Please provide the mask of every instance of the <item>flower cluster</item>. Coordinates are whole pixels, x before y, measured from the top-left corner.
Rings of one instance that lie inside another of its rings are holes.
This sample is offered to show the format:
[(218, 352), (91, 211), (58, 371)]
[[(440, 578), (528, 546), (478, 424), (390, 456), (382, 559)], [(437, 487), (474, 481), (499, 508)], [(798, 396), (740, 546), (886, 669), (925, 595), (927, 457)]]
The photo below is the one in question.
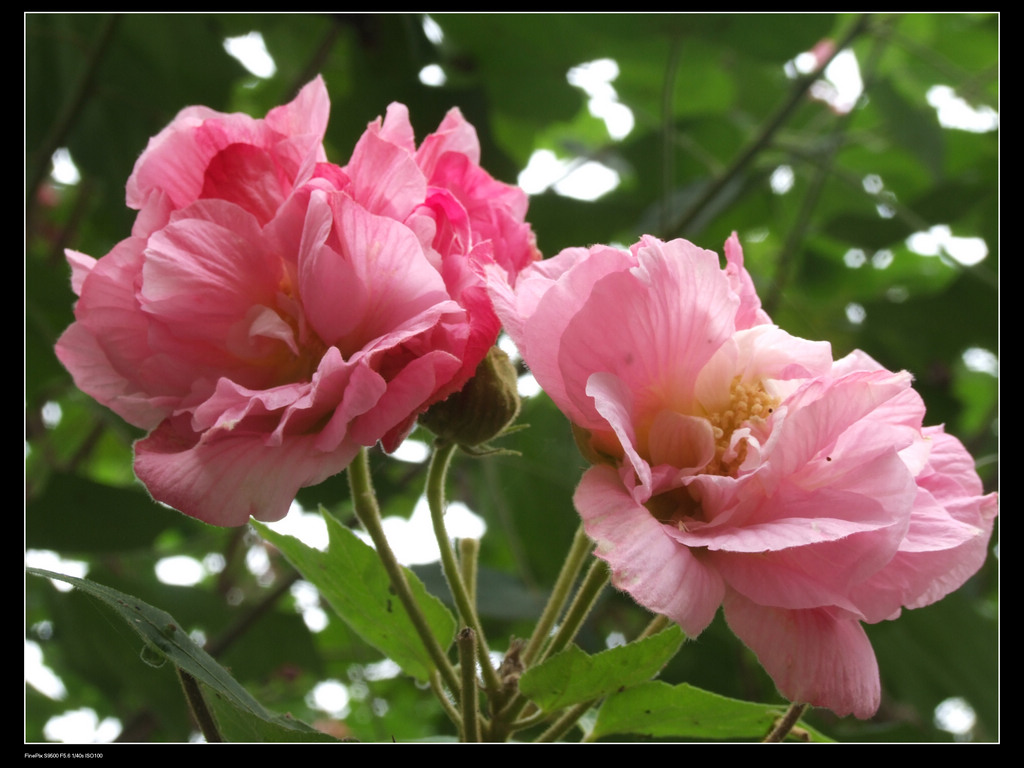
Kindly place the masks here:
[(522, 272), (514, 288), (498, 273), (490, 283), (498, 313), (540, 385), (571, 421), (583, 454), (593, 463), (577, 489), (574, 502), (600, 557), (609, 563), (614, 584), (647, 608), (672, 618), (692, 637), (706, 629), (721, 605), (730, 628), (753, 650), (787, 699), (827, 707), (841, 715), (872, 716), (880, 702), (877, 662), (861, 623), (896, 618), (902, 609), (927, 605), (959, 587), (983, 564), (997, 506), (996, 494), (985, 495), (965, 447), (939, 427), (923, 428), (924, 406), (907, 372), (891, 373), (860, 351), (834, 362), (828, 344), (795, 338), (771, 324), (761, 307), (734, 234), (725, 244), (726, 268), (720, 268), (718, 256), (681, 239), (665, 243), (647, 236), (628, 251), (602, 246), (569, 249)]
[[(526, 215), (527, 197), (481, 169), (477, 135), (456, 108), (417, 146), (406, 108), (396, 103), (367, 127), (344, 167), (328, 162), (323, 144), (329, 110), (327, 90), (319, 77), (263, 119), (190, 106), (149, 142), (127, 182), (127, 205), (138, 212), (130, 235), (100, 259), (69, 250), (76, 320), (57, 341), (56, 353), (82, 390), (149, 434), (135, 444), (135, 472), (156, 499), (210, 524), (233, 525), (284, 517), (297, 491), (342, 471), (365, 445), (395, 450), (421, 416), (442, 438), (472, 446), (483, 443), (518, 412), (509, 362), (491, 351), (503, 324), (539, 383), (569, 419), (581, 451), (590, 462), (573, 500), (617, 587), (696, 637), (722, 608), (728, 625), (754, 651), (785, 697), (864, 718), (876, 712), (881, 697), (877, 662), (863, 627), (938, 600), (964, 583), (983, 563), (997, 510), (997, 495), (985, 493), (964, 446), (940, 427), (923, 427), (924, 405), (906, 372), (890, 372), (859, 350), (836, 361), (828, 344), (795, 338), (773, 325), (761, 306), (735, 234), (725, 243), (725, 268), (716, 254), (682, 240), (663, 242), (647, 235), (627, 251), (605, 246), (572, 248), (541, 262)], [(481, 405), (478, 390), (501, 385), (504, 394)]]
[(185, 108), (145, 149), (127, 182), (127, 206), (138, 211), (131, 235), (99, 260), (69, 250), (77, 318), (57, 342), (57, 354), (82, 390), (150, 434), (135, 445), (135, 472), (156, 499), (211, 524), (240, 525), (252, 516), (269, 522), (285, 516), (298, 488), (315, 484), (344, 469), (360, 448), (379, 442), (392, 451), (411, 430), (419, 413), (464, 387), (497, 338), (499, 324), (485, 290), (484, 266), (499, 270), (509, 281), (538, 255), (530, 227), (524, 221), (528, 199), (522, 191), (494, 180), (480, 166), (477, 133), (455, 108), (417, 148), (405, 106), (392, 103), (384, 119), (370, 123), (344, 168), (328, 162), (322, 145), (330, 108), (325, 84), (317, 77), (291, 102), (258, 119), (199, 107)]

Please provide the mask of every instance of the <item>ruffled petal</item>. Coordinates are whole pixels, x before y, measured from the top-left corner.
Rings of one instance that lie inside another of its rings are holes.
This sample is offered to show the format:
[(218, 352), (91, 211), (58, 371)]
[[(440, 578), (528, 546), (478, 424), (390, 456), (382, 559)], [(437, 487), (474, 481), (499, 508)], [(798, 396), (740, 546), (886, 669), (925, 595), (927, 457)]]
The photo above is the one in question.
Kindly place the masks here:
[(587, 534), (597, 543), (595, 554), (607, 562), (612, 572), (612, 582), (618, 588), (629, 593), (638, 603), (677, 622), (689, 636), (696, 637), (710, 624), (724, 596), (724, 584), (713, 568), (709, 568), (695, 554), (665, 534), (664, 525), (655, 520), (646, 508), (636, 503), (626, 491), (614, 470), (608, 467), (596, 466), (586, 471), (574, 497), (574, 503), (583, 520)]
[(755, 653), (783, 696), (790, 701), (828, 708), (840, 716), (852, 715), (864, 719), (874, 716), (880, 704), (881, 690), (877, 660), (860, 622), (835, 609), (789, 610), (760, 605), (730, 591), (724, 602), (725, 618), (733, 632)]

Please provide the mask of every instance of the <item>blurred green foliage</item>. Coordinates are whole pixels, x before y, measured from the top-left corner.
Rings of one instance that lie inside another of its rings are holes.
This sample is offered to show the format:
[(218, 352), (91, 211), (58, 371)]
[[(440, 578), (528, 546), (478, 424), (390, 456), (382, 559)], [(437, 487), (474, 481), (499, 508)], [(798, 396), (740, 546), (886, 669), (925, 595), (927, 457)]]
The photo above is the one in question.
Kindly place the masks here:
[[(163, 15), (30, 14), (25, 17), (26, 243), (25, 276), (26, 546), (87, 563), (89, 578), (162, 607), (207, 641), (227, 667), (266, 707), (313, 722), (325, 718), (311, 707), (309, 692), (319, 680), (341, 680), (351, 691), (348, 713), (332, 733), (367, 740), (426, 738), (451, 731), (438, 706), (409, 680), (374, 674), (381, 659), (337, 619), (313, 633), (298, 612), (291, 568), (271, 549), (260, 569), (252, 565), (260, 541), (244, 530), (214, 529), (153, 503), (131, 476), (131, 444), (140, 434), (78, 392), (53, 355), (53, 343), (73, 317), (65, 246), (99, 257), (128, 234), (133, 216), (124, 206), (123, 186), (146, 141), (191, 103), (261, 116), (321, 72), (333, 100), (327, 140), (329, 159), (343, 165), (363, 128), (394, 100), (406, 103), (420, 138), (454, 105), (478, 128), (485, 169), (512, 184), (536, 150), (602, 163), (620, 174), (619, 186), (592, 202), (544, 191), (531, 197), (530, 217), (543, 253), (599, 242), (633, 243), (642, 233), (683, 238), (718, 251), (731, 231), (738, 230), (754, 280), (775, 322), (793, 334), (831, 341), (837, 356), (861, 347), (889, 368), (910, 370), (929, 407), (929, 423), (945, 423), (974, 453), (988, 491), (997, 484), (997, 376), (974, 361), (998, 354), (998, 132), (943, 128), (928, 93), (947, 85), (972, 108), (998, 107), (998, 16), (988, 14), (880, 15), (503, 14), (435, 16), (444, 38), (431, 40), (420, 15)], [(527, 399), (520, 422), (531, 425), (505, 442), (522, 455), (456, 460), (449, 494), (482, 515), (488, 527), (481, 546), (480, 606), (492, 648), (528, 634), (578, 524), (570, 496), (584, 466), (563, 418), (543, 395)], [(838, 740), (952, 741), (932, 718), (937, 704), (962, 696), (977, 714), (972, 739), (998, 739), (998, 586), (995, 556), (981, 572), (950, 599), (869, 629), (878, 654), (884, 689), (882, 709), (873, 721), (842, 720), (814, 711), (807, 720)], [(193, 731), (172, 669), (144, 665), (137, 639), (91, 599), (32, 577), (26, 584), (26, 634), (64, 683), (66, 696), (57, 702), (26, 686), (25, 741), (45, 741), (44, 726), (53, 715), (85, 707), (122, 722), (122, 741), (184, 741)], [(772, 683), (719, 619), (673, 659), (662, 678), (753, 701), (778, 701)], [(849, 41), (865, 89), (852, 111), (842, 114), (814, 95), (819, 86), (786, 73), (785, 65), (826, 38)], [(567, 81), (568, 69), (600, 58), (616, 61), (615, 95), (634, 115), (633, 131), (616, 141), (588, 110), (587, 94)], [(424, 467), (377, 456), (372, 466), (385, 514), (409, 518), (422, 487)], [(578, 640), (588, 652), (600, 651), (613, 631), (634, 638), (650, 618), (621, 594), (604, 597)], [(985, 244), (986, 258), (967, 267), (945, 252), (924, 256), (909, 248), (908, 237), (938, 227)], [(200, 585), (186, 588), (164, 584), (154, 574), (155, 561), (177, 554), (221, 563)], [(277, 68), (270, 78), (256, 78), (224, 49), (225, 38), (259, 31)], [(299, 494), (307, 509), (320, 504), (351, 525), (344, 476)], [(60, 147), (68, 150), (82, 178), (68, 185), (51, 178), (51, 156)], [(425, 86), (418, 73), (432, 63), (444, 70), (444, 84)], [(427, 586), (442, 584), (435, 565), (417, 569)]]

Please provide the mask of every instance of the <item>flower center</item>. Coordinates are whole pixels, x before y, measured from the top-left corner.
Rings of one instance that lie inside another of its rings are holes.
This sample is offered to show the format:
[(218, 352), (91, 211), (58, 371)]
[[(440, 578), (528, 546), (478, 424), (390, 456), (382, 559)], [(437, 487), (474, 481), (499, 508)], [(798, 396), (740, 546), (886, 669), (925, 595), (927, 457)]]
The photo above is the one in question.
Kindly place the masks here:
[[(697, 474), (735, 477), (747, 456), (751, 437), (764, 438), (762, 426), (778, 406), (780, 400), (769, 395), (761, 382), (744, 384), (737, 376), (731, 384), (728, 405), (722, 410), (702, 416), (710, 424), (713, 442), (713, 456)], [(709, 522), (702, 504), (702, 490), (700, 484), (689, 484), (669, 489), (649, 499), (645, 505), (654, 517), (664, 523), (675, 525), (682, 531), (695, 521)], [(681, 459), (685, 455), (706, 457), (711, 451), (706, 428), (691, 431), (675, 447), (676, 466), (686, 466), (687, 459)], [(692, 453), (683, 449), (690, 442), (694, 443)]]
[(726, 410), (709, 414), (707, 418), (711, 425), (715, 441), (715, 456), (703, 469), (703, 474), (734, 475), (746, 457), (748, 442), (745, 435), (734, 444), (733, 434), (739, 428), (755, 428), (763, 424), (767, 420), (779, 403), (778, 399), (768, 394), (762, 382), (744, 384), (737, 375), (730, 388), (730, 403)]

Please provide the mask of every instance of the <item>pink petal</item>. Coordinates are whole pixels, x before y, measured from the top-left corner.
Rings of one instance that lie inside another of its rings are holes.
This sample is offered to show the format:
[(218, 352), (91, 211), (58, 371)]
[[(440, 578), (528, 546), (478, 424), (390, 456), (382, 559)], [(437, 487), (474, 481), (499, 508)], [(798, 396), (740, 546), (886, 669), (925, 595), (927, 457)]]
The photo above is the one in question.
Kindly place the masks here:
[(559, 350), (559, 369), (577, 411), (587, 415), (586, 403), (579, 397), (591, 372), (607, 372), (616, 374), (636, 396), (634, 418), (642, 424), (666, 407), (683, 413), (692, 411), (697, 373), (734, 331), (733, 318), (737, 301), (718, 265), (718, 256), (679, 240), (665, 245), (648, 238), (635, 247), (638, 265), (627, 273), (613, 273), (594, 283), (586, 302), (565, 327)]
[(465, 156), (473, 165), (480, 165), (480, 146), (475, 128), (465, 120), (458, 108), (453, 108), (448, 112), (435, 132), (425, 138), (416, 155), (417, 162), (428, 178), (432, 176), (440, 157), (447, 153), (452, 153)]
[[(630, 255), (619, 250), (605, 247), (592, 249), (589, 253), (580, 249), (571, 249), (524, 270), (513, 296), (504, 273), (488, 270), (489, 285), (498, 315), (542, 388), (574, 423), (594, 422), (593, 410), (588, 408), (585, 414), (568, 393), (568, 385), (559, 362), (559, 353), (566, 328), (589, 300), (594, 285), (605, 276), (630, 267), (634, 263)], [(585, 392), (586, 381), (572, 381), (574, 393)]]
[(733, 232), (727, 240), (724, 246), (724, 250), (727, 263), (725, 270), (733, 291), (740, 297), (740, 305), (736, 318), (736, 325), (738, 329), (749, 328), (759, 324), (770, 323), (769, 317), (763, 310), (752, 279), (750, 275), (743, 266), (743, 254), (737, 233)]
[(349, 164), (343, 170), (351, 179), (350, 193), (354, 199), (372, 213), (393, 218), (399, 221), (405, 220), (426, 197), (427, 181), (409, 150), (388, 141), (371, 128), (362, 136), (356, 146)]
[(181, 394), (188, 391), (186, 380), (164, 375), (149, 377), (146, 362), (152, 354), (145, 321), (134, 295), (143, 260), (143, 242), (131, 238), (120, 243), (103, 259), (96, 261), (75, 252), (68, 253), (80, 297), (75, 309), (77, 321), (63, 333), (56, 345), (56, 355), (72, 374), (78, 387), (123, 417), (126, 421), (144, 429), (154, 427), (170, 413)]
[(155, 499), (212, 525), (233, 526), (246, 524), (250, 516), (270, 523), (285, 516), (299, 488), (316, 484), (341, 471), (351, 462), (360, 447), (353, 442), (329, 454), (315, 449), (316, 435), (293, 435), (278, 446), (267, 447), (265, 434), (258, 432), (236, 434), (227, 429), (210, 430), (200, 435), (187, 428), (187, 417), (178, 417), (165, 423), (135, 445), (135, 471)]
[(371, 341), (402, 326), (413, 318), (429, 310), (435, 318), (443, 311), (458, 311), (458, 306), (450, 302), (441, 277), (425, 258), (418, 240), (410, 230), (392, 219), (371, 214), (340, 192), (329, 196), (317, 191), (311, 198), (309, 219), (321, 232), (326, 206), (330, 207), (332, 234), (324, 245), (319, 243), (319, 236), (304, 237), (299, 267), (300, 291), (308, 319), (320, 338), (330, 345), (339, 345), (345, 355), (350, 355)]
[(613, 585), (630, 594), (638, 603), (656, 613), (664, 614), (678, 623), (689, 636), (695, 637), (710, 624), (723, 598), (725, 587), (715, 571), (704, 564), (700, 558), (665, 534), (664, 525), (657, 521), (645, 507), (636, 503), (626, 491), (614, 470), (604, 466), (594, 466), (585, 473), (574, 497), (574, 503), (583, 520), (588, 536), (598, 544), (595, 554), (610, 564)]
[(724, 601), (725, 616), (730, 628), (753, 651), (784, 697), (790, 701), (828, 708), (840, 716), (852, 714), (861, 719), (872, 717), (879, 707), (881, 690), (877, 662), (869, 641), (859, 622), (834, 609), (788, 610), (758, 605), (730, 591)]

